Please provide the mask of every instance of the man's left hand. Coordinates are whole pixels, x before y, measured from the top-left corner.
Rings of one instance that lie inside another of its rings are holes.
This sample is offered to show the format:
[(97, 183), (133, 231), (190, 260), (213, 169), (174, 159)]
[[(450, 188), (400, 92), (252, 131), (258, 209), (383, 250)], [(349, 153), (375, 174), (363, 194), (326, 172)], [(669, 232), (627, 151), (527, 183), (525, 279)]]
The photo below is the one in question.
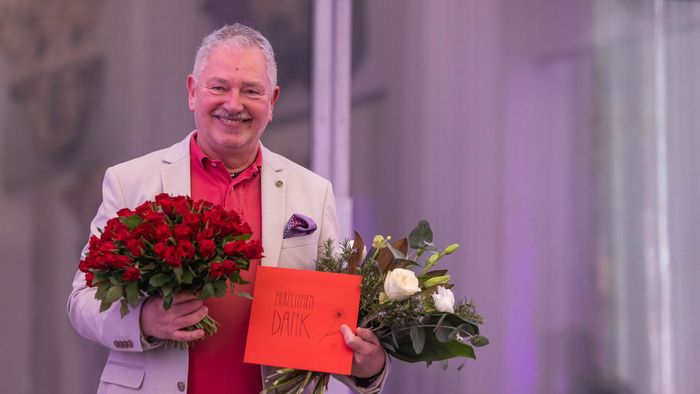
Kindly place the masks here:
[(385, 362), (385, 352), (378, 339), (371, 330), (363, 328), (358, 328), (355, 334), (347, 325), (343, 324), (340, 329), (345, 341), (346, 345), (352, 349), (353, 353), (352, 375), (359, 378), (368, 378), (377, 375), (383, 370)]

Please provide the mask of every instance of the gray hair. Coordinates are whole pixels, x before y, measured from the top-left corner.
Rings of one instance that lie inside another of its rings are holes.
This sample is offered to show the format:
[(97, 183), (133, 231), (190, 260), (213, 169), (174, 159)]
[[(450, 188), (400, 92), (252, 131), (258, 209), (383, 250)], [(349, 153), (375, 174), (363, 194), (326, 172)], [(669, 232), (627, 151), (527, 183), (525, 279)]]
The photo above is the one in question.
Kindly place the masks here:
[(261, 33), (254, 29), (238, 23), (231, 25), (226, 25), (205, 37), (197, 50), (192, 74), (197, 81), (208, 59), (209, 55), (213, 48), (219, 45), (235, 46), (241, 48), (258, 47), (266, 59), (267, 73), (273, 86), (277, 85), (277, 67), (275, 59), (274, 52), (270, 43)]

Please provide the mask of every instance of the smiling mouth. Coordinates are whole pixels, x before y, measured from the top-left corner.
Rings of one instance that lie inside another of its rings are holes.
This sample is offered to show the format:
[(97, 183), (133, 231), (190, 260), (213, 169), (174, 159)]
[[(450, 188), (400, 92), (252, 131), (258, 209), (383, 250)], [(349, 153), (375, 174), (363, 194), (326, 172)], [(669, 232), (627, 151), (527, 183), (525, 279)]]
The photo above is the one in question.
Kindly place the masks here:
[(236, 125), (243, 124), (252, 120), (252, 118), (242, 117), (231, 117), (216, 115), (213, 116), (225, 124)]

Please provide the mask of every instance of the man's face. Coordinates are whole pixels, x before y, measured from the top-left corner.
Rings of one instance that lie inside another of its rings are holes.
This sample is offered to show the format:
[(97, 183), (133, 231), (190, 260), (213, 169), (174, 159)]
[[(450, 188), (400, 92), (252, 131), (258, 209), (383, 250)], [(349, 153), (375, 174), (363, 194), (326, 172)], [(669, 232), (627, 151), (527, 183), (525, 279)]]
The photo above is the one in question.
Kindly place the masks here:
[(235, 155), (244, 157), (251, 161), (257, 151), (259, 140), (266, 126), (271, 119), (274, 105), (279, 95), (279, 88), (272, 85), (268, 75), (264, 56), (258, 48), (240, 48), (236, 46), (219, 45), (212, 49), (201, 73), (196, 80), (193, 75), (188, 76), (187, 85), (189, 96), (189, 109), (193, 112), (198, 135), (197, 141), (204, 153), (216, 160), (224, 160), (227, 156)]

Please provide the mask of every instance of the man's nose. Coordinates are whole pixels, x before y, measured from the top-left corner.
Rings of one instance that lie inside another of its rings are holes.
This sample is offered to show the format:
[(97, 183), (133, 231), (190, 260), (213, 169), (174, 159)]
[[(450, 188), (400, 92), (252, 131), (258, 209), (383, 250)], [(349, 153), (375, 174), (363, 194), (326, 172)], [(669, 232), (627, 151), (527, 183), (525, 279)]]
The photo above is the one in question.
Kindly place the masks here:
[(231, 113), (235, 113), (239, 112), (243, 110), (243, 105), (241, 100), (241, 96), (240, 92), (236, 89), (232, 89), (227, 93), (226, 99), (224, 103), (224, 107), (227, 111)]

